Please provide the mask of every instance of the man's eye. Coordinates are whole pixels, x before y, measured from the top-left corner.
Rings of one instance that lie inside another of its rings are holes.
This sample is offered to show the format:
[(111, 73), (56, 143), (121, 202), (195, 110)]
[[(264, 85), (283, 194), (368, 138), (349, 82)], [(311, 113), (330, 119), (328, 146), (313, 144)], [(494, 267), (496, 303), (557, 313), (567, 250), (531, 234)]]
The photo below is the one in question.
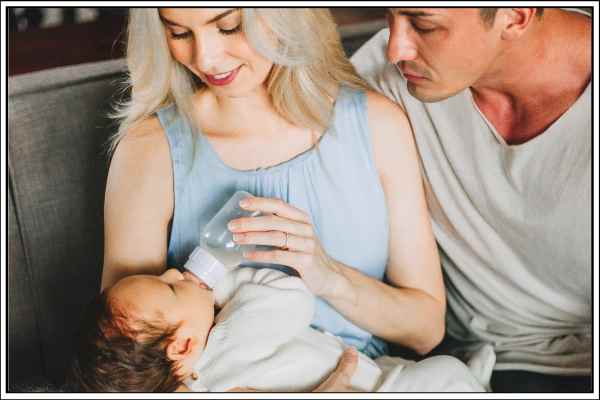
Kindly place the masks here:
[(425, 28), (421, 26), (416, 22), (413, 20), (411, 20), (411, 25), (414, 30), (418, 32), (423, 34), (430, 33), (436, 30), (434, 29), (436, 28)]
[(170, 33), (172, 38), (176, 40), (179, 39), (185, 39), (191, 36), (191, 32), (189, 31), (181, 33), (176, 33), (172, 31)]
[(227, 29), (219, 28), (219, 32), (224, 35), (229, 35), (237, 33), (241, 31), (241, 24), (238, 24), (237, 26), (232, 29)]

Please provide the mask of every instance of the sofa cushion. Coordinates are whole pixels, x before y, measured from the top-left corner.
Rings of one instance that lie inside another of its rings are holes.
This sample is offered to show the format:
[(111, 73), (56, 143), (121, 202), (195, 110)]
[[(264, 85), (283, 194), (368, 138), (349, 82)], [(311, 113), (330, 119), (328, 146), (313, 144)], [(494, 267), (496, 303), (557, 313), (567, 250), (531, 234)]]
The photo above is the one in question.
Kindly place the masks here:
[[(25, 258), (20, 230), (16, 220), (16, 216), (12, 196), (8, 195), (8, 250), (8, 286), (9, 290), (8, 305), (8, 338), (10, 345), (8, 349), (9, 382), (20, 382), (26, 380), (32, 376), (38, 376), (43, 374), (40, 349), (41, 343), (37, 324), (35, 307), (38, 302), (33, 293), (29, 268)], [(9, 178), (9, 188), (13, 185)]]
[[(8, 159), (9, 175), (14, 203), (14, 214), (9, 232), (17, 231), (23, 245), (22, 255), (16, 250), (12, 251), (9, 260), (11, 310), (15, 310), (9, 329), (11, 356), (10, 368), (20, 373), (28, 366), (36, 373), (34, 365), (41, 357), (44, 375), (60, 385), (70, 357), (75, 329), (78, 325), (83, 308), (99, 290), (102, 264), (103, 242), (103, 200), (108, 164), (105, 148), (106, 141), (117, 128), (107, 117), (125, 67), (123, 60), (110, 61), (53, 69), (9, 78), (8, 120), (9, 124)], [(15, 314), (35, 312), (35, 324), (28, 318), (19, 318)], [(23, 330), (27, 333), (18, 340), (14, 338)], [(40, 343), (30, 343), (30, 349), (23, 343), (32, 340)], [(39, 355), (32, 354), (30, 350), (39, 348)], [(23, 288), (29, 282), (30, 288)]]

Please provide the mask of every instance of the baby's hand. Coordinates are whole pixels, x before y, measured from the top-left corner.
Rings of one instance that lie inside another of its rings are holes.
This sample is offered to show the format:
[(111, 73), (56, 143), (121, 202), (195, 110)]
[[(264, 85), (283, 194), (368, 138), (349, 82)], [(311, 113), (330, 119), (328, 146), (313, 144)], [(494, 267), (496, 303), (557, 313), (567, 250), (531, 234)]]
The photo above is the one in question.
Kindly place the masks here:
[(259, 392), (259, 390), (253, 388), (247, 387), (236, 387), (227, 391), (228, 392)]
[(351, 381), (357, 367), (358, 359), (358, 354), (356, 349), (352, 347), (348, 347), (342, 354), (336, 368), (326, 380), (312, 392), (357, 392), (351, 385)]

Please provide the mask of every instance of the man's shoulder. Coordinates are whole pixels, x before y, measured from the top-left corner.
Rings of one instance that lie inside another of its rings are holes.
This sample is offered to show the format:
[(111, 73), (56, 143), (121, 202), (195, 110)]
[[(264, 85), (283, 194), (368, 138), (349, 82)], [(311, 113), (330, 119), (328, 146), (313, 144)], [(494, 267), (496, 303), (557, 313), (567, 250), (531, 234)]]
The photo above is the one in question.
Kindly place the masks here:
[(386, 53), (387, 42), (389, 37), (389, 28), (384, 28), (374, 35), (368, 40), (349, 58), (359, 74), (363, 75), (370, 72), (373, 68), (381, 69), (387, 64)]
[(373, 89), (403, 107), (403, 98), (405, 95), (405, 88), (406, 82), (395, 66), (387, 60), (387, 44), (389, 36), (389, 29), (385, 28), (378, 32), (361, 47), (356, 52), (351, 58), (351, 60), (357, 72), (368, 84)]

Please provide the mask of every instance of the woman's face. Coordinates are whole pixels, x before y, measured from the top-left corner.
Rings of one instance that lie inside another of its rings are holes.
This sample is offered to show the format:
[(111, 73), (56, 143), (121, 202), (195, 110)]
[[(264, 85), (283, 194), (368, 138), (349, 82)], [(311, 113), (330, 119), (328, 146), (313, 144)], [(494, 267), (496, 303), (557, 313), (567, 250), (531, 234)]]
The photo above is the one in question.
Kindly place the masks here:
[(260, 55), (250, 46), (241, 29), (242, 18), (240, 9), (230, 8), (161, 8), (159, 12), (166, 32), (167, 41), (172, 55), (178, 62), (185, 66), (204, 82), (216, 96), (236, 97), (243, 96), (262, 87), (272, 67), (273, 63)]
[(110, 298), (146, 321), (151, 321), (157, 318), (163, 319), (172, 326), (179, 325), (195, 336), (203, 348), (214, 321), (214, 297), (212, 291), (202, 282), (188, 272), (182, 273), (175, 269), (169, 269), (160, 276), (150, 275), (132, 275), (119, 280), (110, 290), (108, 294)]

